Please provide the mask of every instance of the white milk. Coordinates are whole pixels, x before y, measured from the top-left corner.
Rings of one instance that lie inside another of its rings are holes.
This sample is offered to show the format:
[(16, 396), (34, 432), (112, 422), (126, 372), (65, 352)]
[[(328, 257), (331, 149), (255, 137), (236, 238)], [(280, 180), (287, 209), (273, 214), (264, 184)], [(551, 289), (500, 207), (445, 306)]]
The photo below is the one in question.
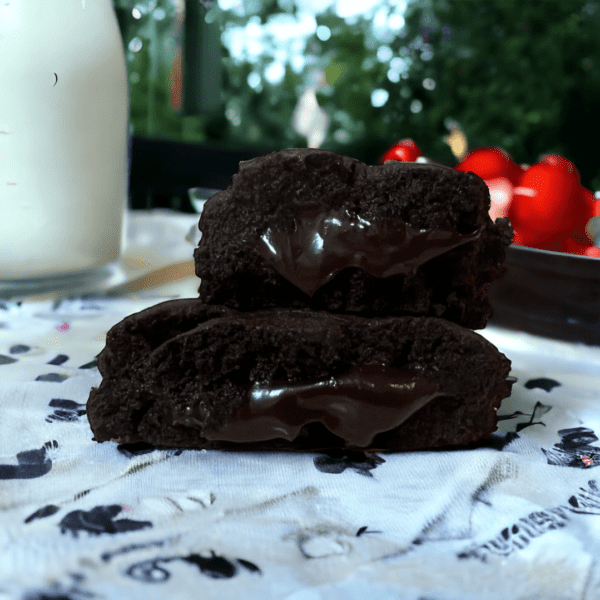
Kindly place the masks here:
[(0, 281), (45, 277), (89, 269), (116, 260), (120, 252), (124, 212), (127, 201), (128, 166), (127, 151), (128, 127), (128, 93), (125, 61), (120, 33), (111, 0), (0, 0)]

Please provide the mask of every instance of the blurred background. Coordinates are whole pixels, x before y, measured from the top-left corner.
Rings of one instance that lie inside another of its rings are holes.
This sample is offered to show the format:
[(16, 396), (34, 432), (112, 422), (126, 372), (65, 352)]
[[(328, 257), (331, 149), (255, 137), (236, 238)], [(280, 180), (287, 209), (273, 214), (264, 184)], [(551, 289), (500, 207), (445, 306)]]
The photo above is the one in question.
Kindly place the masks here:
[(129, 80), (132, 146), (131, 203), (133, 208), (164, 206), (191, 212), (187, 187), (226, 188), (240, 160), (286, 147), (314, 146), (334, 150), (374, 164), (391, 144), (402, 138), (413, 138), (426, 156), (454, 167), (457, 162), (444, 139), (455, 126), (464, 131), (470, 148), (499, 145), (519, 163), (533, 164), (542, 153), (559, 153), (576, 163), (585, 188), (600, 190), (600, 116), (600, 0), (251, 0), (113, 0), (123, 39)]

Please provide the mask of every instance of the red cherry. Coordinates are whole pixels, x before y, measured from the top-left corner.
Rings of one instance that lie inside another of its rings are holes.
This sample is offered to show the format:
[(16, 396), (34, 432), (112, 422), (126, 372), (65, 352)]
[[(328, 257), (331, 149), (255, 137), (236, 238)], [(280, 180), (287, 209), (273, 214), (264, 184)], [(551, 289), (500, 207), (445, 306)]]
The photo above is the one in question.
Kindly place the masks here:
[(581, 220), (576, 223), (575, 228), (572, 233), (572, 237), (581, 244), (588, 245), (590, 240), (586, 232), (586, 227), (588, 222), (592, 217), (600, 215), (600, 202), (597, 201), (593, 193), (585, 188), (581, 187), (580, 190), (580, 199), (582, 217)]
[(392, 161), (413, 162), (423, 154), (415, 142), (410, 137), (399, 141), (386, 151), (386, 153), (381, 157), (380, 162), (382, 164), (388, 161)]
[(585, 219), (585, 210), (580, 191), (579, 181), (575, 171), (566, 169), (561, 166), (556, 166), (548, 162), (540, 162), (533, 165), (522, 174), (516, 187), (513, 191), (513, 200), (509, 209), (509, 217), (514, 225), (549, 234), (558, 234), (563, 231), (567, 235), (575, 228), (577, 223)]
[(593, 216), (600, 216), (600, 199), (597, 199), (594, 193), (587, 189), (582, 187), (581, 191), (584, 204), (589, 207)]
[(587, 256), (595, 258), (600, 258), (600, 248), (599, 248), (595, 246), (589, 246), (585, 249), (584, 254)]
[(568, 237), (564, 243), (563, 252), (579, 255), (600, 258), (600, 248), (597, 247), (589, 243), (581, 243), (573, 237)]
[(491, 205), (489, 215), (492, 221), (499, 217), (503, 217), (507, 215), (513, 196), (513, 186), (509, 179), (505, 177), (492, 178), (484, 181), (488, 187), (490, 194), (490, 203)]
[(574, 254), (583, 255), (585, 250), (589, 244), (582, 243), (576, 238), (570, 235), (565, 241), (562, 251), (567, 253)]
[(555, 234), (531, 230), (525, 227), (516, 225), (511, 223), (514, 229), (513, 244), (518, 245), (547, 250), (558, 251), (563, 251), (566, 235), (561, 233)]
[(483, 179), (488, 180), (496, 178), (503, 177), (509, 180), (515, 186), (523, 170), (520, 165), (516, 164), (507, 152), (500, 148), (494, 147), (487, 147), (473, 150), (454, 168), (459, 171), (466, 172), (471, 171)]
[(549, 154), (541, 156), (539, 162), (550, 165), (556, 169), (564, 171), (568, 173), (576, 176), (578, 183), (580, 182), (580, 175), (577, 169), (573, 163), (564, 157), (560, 155), (556, 154)]

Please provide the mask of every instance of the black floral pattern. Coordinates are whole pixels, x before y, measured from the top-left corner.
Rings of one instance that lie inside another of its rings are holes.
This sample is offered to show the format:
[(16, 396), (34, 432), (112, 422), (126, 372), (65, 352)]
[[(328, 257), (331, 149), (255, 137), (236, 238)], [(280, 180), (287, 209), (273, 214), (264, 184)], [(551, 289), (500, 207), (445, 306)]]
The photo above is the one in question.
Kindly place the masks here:
[(138, 521), (127, 519), (113, 520), (122, 510), (122, 506), (118, 505), (113, 505), (109, 506), (98, 506), (89, 511), (77, 510), (68, 513), (59, 523), (60, 530), (62, 534), (71, 533), (76, 539), (80, 532), (85, 531), (93, 535), (109, 534), (113, 535), (119, 533), (137, 530), (152, 527), (152, 523), (148, 521)]
[(361, 475), (368, 477), (373, 477), (371, 471), (386, 461), (377, 455), (360, 452), (348, 452), (331, 450), (324, 454), (320, 454), (314, 458), (314, 464), (317, 469), (324, 473), (339, 474), (343, 473), (346, 469), (350, 469)]
[(55, 441), (45, 443), (41, 448), (37, 449), (20, 452), (16, 455), (17, 465), (12, 465), (8, 464), (0, 465), (0, 479), (8, 480), (13, 479), (30, 479), (42, 477), (48, 473), (52, 468), (52, 462), (48, 455), (48, 451), (54, 449), (58, 448), (58, 443)]
[(61, 509), (57, 506), (53, 505), (47, 505), (35, 511), (35, 512), (25, 519), (24, 523), (29, 523), (37, 519), (45, 518), (54, 515)]
[[(499, 431), (472, 447), (404, 455), (338, 451), (299, 455), (184, 450), (141, 444), (94, 443), (86, 424), (86, 402), (89, 389), (100, 381), (94, 352), (87, 353), (67, 341), (78, 332), (87, 339), (101, 340), (109, 327), (109, 310), (119, 320), (118, 300), (60, 300), (53, 309), (41, 307), (45, 339), (29, 339), (11, 320), (14, 315), (25, 322), (27, 305), (0, 302), (4, 326), (0, 331), (0, 393), (8, 389), (0, 405), (4, 445), (0, 468), (2, 493), (0, 516), (9, 516), (15, 545), (39, 535), (52, 551), (72, 548), (75, 559), (49, 573), (31, 558), (32, 581), (26, 572), (16, 594), (10, 595), (5, 581), (0, 581), (0, 593), (23, 600), (90, 600), (115, 597), (131, 589), (146, 590), (148, 599), (167, 598), (180, 588), (191, 597), (202, 597), (206, 588), (226, 599), (230, 589), (245, 592), (247, 583), (268, 590), (275, 572), (265, 557), (272, 556), (298, 574), (304, 568), (311, 578), (320, 567), (337, 577), (336, 562), (346, 566), (339, 572), (350, 577), (350, 562), (380, 561), (381, 568), (396, 569), (407, 553), (418, 569), (420, 559), (429, 571), (438, 567), (435, 558), (446, 540), (447, 557), (456, 569), (470, 568), (476, 585), (479, 563), (495, 563), (527, 551), (534, 564), (538, 547), (561, 553), (562, 537), (598, 544), (595, 523), (600, 517), (600, 485), (581, 471), (600, 465), (599, 421), (591, 411), (577, 414), (577, 391), (560, 372), (538, 360), (538, 371), (513, 361), (520, 378), (512, 397), (501, 409)], [(500, 485), (527, 491), (526, 471), (544, 491), (544, 479), (565, 477), (564, 495), (545, 495), (548, 505), (506, 509)], [(448, 593), (413, 590), (410, 600), (455, 600), (460, 597), (449, 578)], [(420, 510), (430, 502), (434, 509), (406, 540), (401, 540), (407, 520), (424, 518)], [(464, 501), (464, 528), (455, 536), (454, 508)], [(22, 396), (2, 384), (24, 371)], [(484, 466), (499, 477), (482, 476), (471, 489), (469, 476)], [(103, 569), (113, 577), (111, 592), (103, 588)], [(475, 526), (488, 514), (490, 519), (485, 535)], [(466, 479), (454, 490), (454, 470)], [(92, 324), (98, 316), (107, 327), (101, 331)], [(382, 507), (391, 510), (384, 520), (378, 516)], [(54, 336), (62, 342), (54, 346), (45, 340)], [(597, 587), (580, 595), (593, 598)], [(531, 469), (520, 469), (523, 459)]]
[(243, 559), (230, 559), (218, 555), (211, 550), (209, 556), (198, 554), (192, 554), (185, 556), (161, 557), (144, 561), (131, 565), (127, 570), (128, 576), (144, 583), (165, 583), (171, 576), (171, 572), (164, 566), (174, 561), (182, 561), (196, 567), (201, 574), (212, 579), (230, 579), (238, 575), (241, 567), (251, 573), (261, 574), (260, 568), (250, 561)]
[(591, 445), (599, 439), (592, 429), (584, 427), (576, 427), (559, 430), (557, 434), (561, 437), (561, 441), (557, 443), (550, 449), (541, 449), (547, 458), (548, 464), (553, 465), (571, 467), (583, 469), (588, 468), (592, 468), (600, 465), (600, 447)]
[(47, 373), (38, 376), (35, 380), (38, 381), (52, 382), (57, 383), (61, 383), (70, 377), (66, 374), (56, 373)]
[(68, 356), (63, 354), (59, 354), (47, 363), (48, 364), (56, 366), (59, 366), (63, 364), (69, 360)]
[(46, 422), (51, 423), (56, 421), (71, 422), (78, 421), (80, 417), (86, 414), (85, 405), (68, 399), (52, 399), (48, 405), (56, 410), (46, 418)]
[(523, 386), (528, 389), (541, 389), (549, 393), (553, 389), (562, 385), (561, 383), (553, 379), (544, 377), (528, 380)]

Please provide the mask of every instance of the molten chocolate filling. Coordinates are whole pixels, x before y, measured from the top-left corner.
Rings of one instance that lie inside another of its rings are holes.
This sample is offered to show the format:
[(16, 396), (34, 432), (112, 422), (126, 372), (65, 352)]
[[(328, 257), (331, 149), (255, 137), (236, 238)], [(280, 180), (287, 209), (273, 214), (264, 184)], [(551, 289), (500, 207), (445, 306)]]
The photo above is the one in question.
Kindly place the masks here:
[(412, 274), (422, 264), (459, 246), (477, 239), (481, 234), (481, 228), (469, 234), (461, 234), (453, 229), (416, 229), (401, 220), (389, 220), (373, 223), (346, 209), (326, 210), (320, 206), (314, 206), (296, 218), (294, 232), (288, 233), (269, 229), (259, 238), (255, 248), (259, 255), (275, 267), (280, 274), (310, 296), (346, 267), (358, 267), (377, 277), (387, 277), (398, 274)]
[[(402, 370), (374, 364), (353, 367), (346, 375), (324, 380), (315, 380), (298, 383), (272, 382), (265, 384), (255, 384), (250, 390), (248, 403), (238, 409), (227, 424), (220, 430), (201, 434), (208, 439), (241, 443), (265, 441), (277, 438), (293, 441), (304, 425), (315, 422), (323, 423), (331, 432), (345, 440), (348, 447), (367, 447), (378, 433), (394, 429), (434, 398), (442, 395), (437, 385), (429, 381), (419, 372), (407, 369)], [(200, 406), (196, 405), (187, 407), (185, 415), (175, 415), (174, 422), (197, 428), (202, 422)]]

